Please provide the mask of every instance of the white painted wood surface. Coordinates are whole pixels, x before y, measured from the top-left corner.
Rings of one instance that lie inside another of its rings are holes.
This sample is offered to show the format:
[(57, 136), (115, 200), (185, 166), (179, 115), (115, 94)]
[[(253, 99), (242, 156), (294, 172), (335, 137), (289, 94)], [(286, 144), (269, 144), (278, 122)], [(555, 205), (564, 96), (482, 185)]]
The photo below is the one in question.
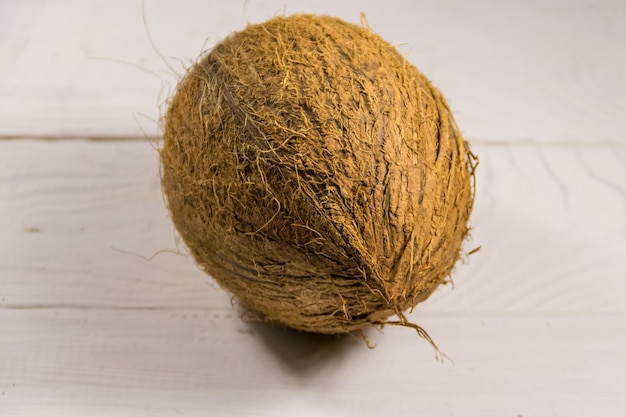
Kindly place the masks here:
[(345, 2), (330, 0), (213, 1), (185, 0), (176, 2), (145, 0), (144, 16), (140, 0), (81, 1), (77, 0), (39, 1), (5, 0), (0, 6), (0, 114), (0, 135), (79, 136), (141, 136), (134, 114), (148, 135), (157, 135), (158, 105), (164, 101), (177, 78), (151, 47), (147, 32), (151, 33), (157, 48), (178, 73), (201, 53), (234, 30), (243, 28), (246, 22), (258, 22), (279, 13), (309, 12), (333, 14), (358, 24), (361, 12), (365, 13), (372, 28), (394, 44), (404, 44), (399, 48), (446, 93), (458, 120), (469, 138), (490, 140), (559, 141), (625, 143), (626, 117), (626, 2), (619, 0), (568, 0), (380, 1)]
[(455, 288), (443, 287), (410, 316), (426, 328), (455, 363), (437, 363), (430, 347), (408, 328), (367, 332), (376, 349), (370, 350), (359, 340), (307, 336), (240, 321), (227, 296), (194, 267), (189, 257), (163, 252), (146, 261), (160, 250), (176, 250), (176, 241), (161, 200), (155, 150), (148, 142), (40, 141), (0, 141), (0, 274), (2, 281), (0, 319), (0, 416), (124, 415), (161, 416), (190, 415), (333, 415), (417, 415), (446, 416), (589, 415), (620, 416), (626, 409), (626, 359), (625, 262), (626, 244), (625, 147), (576, 146), (486, 145), (474, 147), (482, 160), (472, 242), (467, 243), (468, 250), (480, 243), (484, 247), (465, 265), (459, 265), (454, 275)]
[(225, 4), (194, 0), (174, 2), (144, 1), (147, 25), (158, 48), (178, 70), (201, 51), (247, 21), (259, 21), (283, 10), (331, 13), (356, 22), (363, 10), (373, 28), (394, 43), (407, 43), (404, 52), (448, 95), (458, 120), (481, 160), (471, 242), (465, 248), (483, 247), (453, 272), (455, 286), (442, 287), (409, 317), (426, 328), (452, 361), (437, 362), (430, 346), (409, 329), (395, 328), (366, 332), (376, 349), (370, 350), (360, 340), (304, 335), (241, 320), (226, 295), (199, 271), (177, 242), (160, 194), (156, 151), (133, 118), (134, 114), (149, 137), (157, 134), (158, 105), (176, 79), (150, 47), (139, 1), (63, 1), (5, 1), (0, 6), (0, 216), (0, 416), (380, 416), (626, 416), (626, 125), (626, 6), (623, 1), (439, 2), (303, 2), (255, 1)]

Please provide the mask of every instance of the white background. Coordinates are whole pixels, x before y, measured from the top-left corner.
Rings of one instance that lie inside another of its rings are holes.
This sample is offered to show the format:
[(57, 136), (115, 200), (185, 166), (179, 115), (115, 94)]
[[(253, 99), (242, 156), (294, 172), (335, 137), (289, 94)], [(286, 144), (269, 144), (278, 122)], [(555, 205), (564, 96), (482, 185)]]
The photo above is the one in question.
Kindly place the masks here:
[[(626, 3), (618, 0), (580, 1), (273, 1), (222, 2), (203, 0), (169, 1), (2, 1), (0, 8), (0, 416), (482, 416), (626, 416), (626, 22)], [(445, 93), (464, 134), (481, 160), (471, 239), (464, 249), (483, 248), (454, 270), (452, 286), (443, 286), (409, 316), (425, 328), (451, 360), (436, 362), (432, 348), (409, 329), (388, 328), (366, 332), (375, 349), (354, 338), (306, 335), (241, 320), (225, 294), (184, 255), (177, 254), (177, 240), (162, 201), (158, 173), (158, 118), (180, 75), (200, 54), (233, 31), (278, 14), (304, 11), (335, 15), (357, 24), (363, 11), (373, 29), (395, 45)]]

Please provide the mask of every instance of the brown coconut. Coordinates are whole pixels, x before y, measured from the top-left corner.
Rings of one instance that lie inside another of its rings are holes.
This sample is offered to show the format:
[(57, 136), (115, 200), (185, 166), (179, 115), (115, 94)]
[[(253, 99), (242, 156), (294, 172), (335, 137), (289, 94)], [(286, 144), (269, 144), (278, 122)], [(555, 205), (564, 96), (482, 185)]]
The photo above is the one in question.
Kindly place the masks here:
[(441, 93), (391, 45), (368, 29), (331, 17), (305, 14), (274, 18), (262, 24), (253, 24), (225, 39), (192, 66), (179, 84), (166, 112), (161, 153), (162, 184), (173, 222), (199, 266), (254, 313), (268, 321), (311, 332), (328, 333), (350, 332), (370, 325), (409, 324), (402, 312), (427, 298), (447, 278), (460, 254), (473, 202), (473, 158)]

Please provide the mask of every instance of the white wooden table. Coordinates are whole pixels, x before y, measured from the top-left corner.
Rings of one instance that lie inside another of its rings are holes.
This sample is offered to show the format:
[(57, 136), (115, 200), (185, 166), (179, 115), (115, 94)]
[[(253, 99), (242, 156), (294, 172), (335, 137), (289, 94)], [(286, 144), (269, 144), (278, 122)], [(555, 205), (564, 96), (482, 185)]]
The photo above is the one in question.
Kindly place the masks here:
[[(132, 1), (6, 1), (0, 8), (0, 416), (502, 416), (625, 416), (626, 408), (626, 3), (618, 0), (360, 2), (264, 0), (227, 3), (207, 0), (165, 1)], [(470, 250), (480, 244), (483, 248), (453, 272), (454, 286), (442, 287), (409, 317), (426, 329), (452, 361), (437, 362), (430, 346), (409, 329), (391, 328), (367, 331), (375, 350), (350, 337), (332, 338), (301, 334), (240, 320), (227, 295), (196, 267), (177, 241), (160, 193), (157, 156), (158, 116), (184, 67), (231, 31), (284, 12), (330, 13), (356, 23), (364, 11), (372, 28), (399, 48), (446, 93), (460, 126), (481, 160)]]

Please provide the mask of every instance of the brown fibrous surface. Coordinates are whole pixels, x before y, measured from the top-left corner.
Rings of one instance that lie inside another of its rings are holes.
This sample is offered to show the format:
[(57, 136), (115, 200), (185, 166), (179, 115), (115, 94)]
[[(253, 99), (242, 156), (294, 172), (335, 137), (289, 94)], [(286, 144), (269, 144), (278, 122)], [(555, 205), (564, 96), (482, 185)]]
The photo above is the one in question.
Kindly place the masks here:
[(224, 39), (199, 60), (181, 80), (164, 116), (164, 143), (160, 151), (163, 189), (173, 222), (198, 265), (260, 318), (294, 328), (318, 333), (343, 333), (385, 323), (410, 325), (402, 313), (428, 297), (448, 276), (461, 255), (473, 201), (473, 177), (476, 161), (460, 133), (441, 93), (391, 45), (366, 27), (357, 26), (329, 16), (292, 15), (253, 25)]

